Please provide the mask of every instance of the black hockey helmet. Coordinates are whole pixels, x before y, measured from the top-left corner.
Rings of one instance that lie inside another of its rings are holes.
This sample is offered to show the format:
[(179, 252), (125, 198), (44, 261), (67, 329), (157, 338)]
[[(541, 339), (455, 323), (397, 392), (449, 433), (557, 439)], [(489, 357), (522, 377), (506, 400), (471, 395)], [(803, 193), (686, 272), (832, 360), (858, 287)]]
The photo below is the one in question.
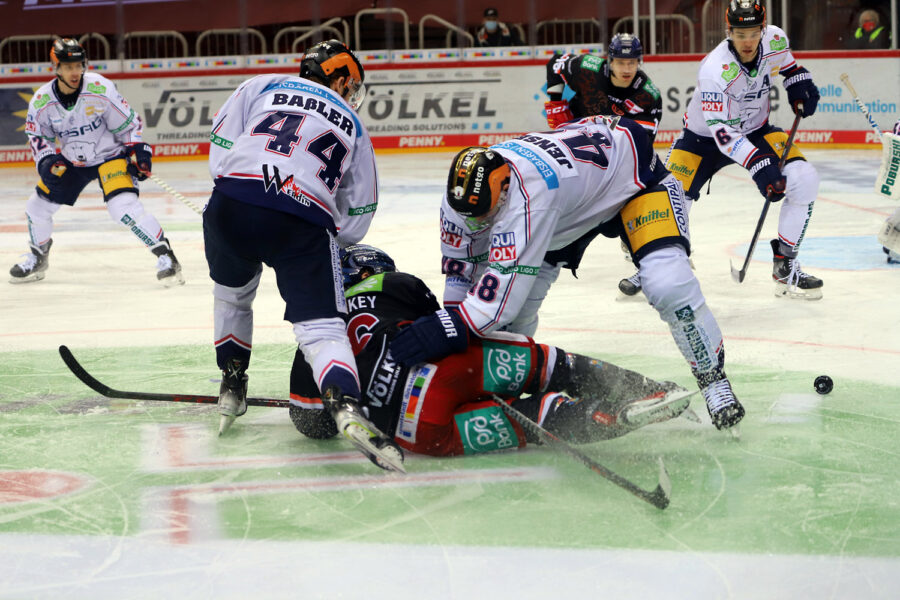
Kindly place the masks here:
[(484, 147), (470, 147), (462, 150), (454, 157), (448, 177), (447, 193), (448, 203), (453, 210), (464, 217), (480, 217), (487, 214), (498, 205), (504, 185), (510, 181), (510, 171), (509, 166), (500, 154)]
[(629, 33), (619, 33), (614, 36), (611, 41), (608, 48), (608, 58), (636, 59), (641, 60), (643, 53), (641, 42), (637, 37)]
[(50, 58), (54, 69), (58, 68), (60, 63), (81, 63), (86, 69), (87, 63), (87, 57), (84, 48), (75, 40), (71, 38), (62, 38), (54, 41), (50, 53)]
[(299, 75), (301, 78), (317, 80), (327, 86), (337, 77), (350, 77), (350, 83), (342, 95), (357, 109), (364, 96), (364, 69), (356, 55), (344, 44), (338, 40), (332, 39), (315, 45), (308, 49), (301, 62)]
[(343, 284), (345, 289), (352, 287), (364, 279), (363, 275), (366, 270), (371, 275), (387, 272), (396, 272), (396, 267), (394, 261), (387, 253), (375, 247), (364, 244), (355, 244), (341, 250), (341, 264), (343, 276)]
[(765, 24), (766, 17), (765, 8), (758, 0), (730, 0), (729, 5), (726, 11), (726, 22), (728, 27), (733, 28), (748, 28), (762, 26)]

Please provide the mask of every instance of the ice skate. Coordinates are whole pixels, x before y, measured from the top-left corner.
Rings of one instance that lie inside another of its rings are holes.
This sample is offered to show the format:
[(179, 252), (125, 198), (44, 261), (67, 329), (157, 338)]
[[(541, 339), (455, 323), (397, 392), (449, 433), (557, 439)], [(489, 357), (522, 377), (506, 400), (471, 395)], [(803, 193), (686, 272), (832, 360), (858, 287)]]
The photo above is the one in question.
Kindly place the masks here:
[(336, 422), (338, 431), (376, 465), (385, 470), (406, 473), (403, 463), (404, 457), (402, 450), (395, 442), (382, 433), (363, 415), (357, 402), (354, 398), (344, 395), (337, 386), (331, 386), (324, 391), (323, 402)]
[(713, 425), (718, 429), (728, 429), (738, 424), (745, 415), (744, 408), (734, 395), (730, 383), (727, 378), (722, 378), (707, 385), (702, 390)]
[(802, 271), (799, 261), (795, 258), (789, 258), (779, 253), (779, 243), (776, 238), (770, 241), (774, 253), (773, 265), (773, 278), (775, 282), (775, 296), (799, 299), (814, 300), (822, 298), (823, 281)]
[(590, 417), (592, 421), (607, 428), (606, 438), (618, 437), (644, 426), (678, 417), (688, 408), (692, 397), (698, 393), (684, 390), (666, 391), (660, 390), (641, 397), (608, 401), (604, 400), (589, 402), (591, 410)]
[(900, 253), (893, 251), (886, 247), (883, 247), (883, 252), (887, 255), (886, 260), (887, 264), (891, 265), (900, 264)]
[(30, 244), (31, 254), (22, 255), (22, 260), (10, 269), (10, 283), (25, 283), (44, 279), (46, 271), (49, 265), (48, 258), (49, 250), (52, 244), (52, 239), (39, 246)]
[(176, 285), (183, 285), (185, 282), (182, 273), (182, 269), (180, 264), (174, 254), (167, 238), (163, 238), (160, 244), (151, 249), (154, 255), (158, 256), (157, 267), (157, 279), (166, 287), (170, 287)]
[(641, 289), (640, 272), (635, 272), (632, 276), (622, 279), (618, 284), (618, 289), (625, 295), (630, 297), (634, 296), (640, 292), (642, 288)]
[(236, 418), (246, 413), (247, 407), (246, 401), (248, 378), (245, 372), (246, 364), (238, 359), (230, 359), (226, 365), (220, 387), (219, 399), (217, 404), (220, 415), (219, 432), (220, 436), (228, 430)]

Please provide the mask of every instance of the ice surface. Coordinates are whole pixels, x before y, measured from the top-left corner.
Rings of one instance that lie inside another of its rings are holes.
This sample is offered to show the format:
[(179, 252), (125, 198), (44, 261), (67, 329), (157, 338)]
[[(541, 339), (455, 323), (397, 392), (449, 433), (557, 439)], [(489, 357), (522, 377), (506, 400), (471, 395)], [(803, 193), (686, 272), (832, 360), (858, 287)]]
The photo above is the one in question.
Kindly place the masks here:
[[(823, 180), (800, 259), (807, 271), (825, 280), (824, 298), (816, 303), (775, 298), (768, 240), (775, 235), (777, 206), (771, 212), (743, 285), (730, 280), (729, 259), (740, 265), (763, 203), (746, 171), (733, 166), (719, 173), (690, 214), (697, 276), (725, 335), (729, 375), (748, 412), (740, 442), (711, 428), (702, 404), (693, 403), (704, 424), (680, 420), (644, 428), (618, 440), (580, 447), (597, 461), (649, 489), (655, 485), (657, 456), (663, 456), (673, 483), (672, 506), (658, 512), (569, 459), (541, 449), (459, 459), (408, 458), (408, 478), (384, 475), (341, 442), (302, 440), (279, 409), (251, 409), (221, 440), (215, 436), (217, 416), (211, 407), (102, 399), (80, 383), (64, 367), (55, 349), (65, 343), (94, 375), (115, 388), (214, 395), (218, 389), (212, 344), (212, 300), (198, 215), (149, 181), (142, 184), (142, 200), (162, 223), (184, 268), (187, 285), (164, 290), (155, 281), (155, 258), (107, 216), (93, 183), (76, 206), (58, 211), (47, 279), (34, 284), (0, 287), (0, 598), (359, 598), (593, 597), (636, 598), (894, 598), (900, 583), (900, 453), (896, 442), (900, 419), (900, 268), (888, 266), (874, 235), (896, 204), (871, 192), (880, 154), (867, 151), (806, 151)], [(615, 285), (632, 271), (615, 241), (600, 239), (589, 249), (576, 280), (564, 271), (542, 310), (538, 340), (607, 359), (650, 376), (693, 385), (665, 325), (641, 297), (624, 300)], [(378, 155), (383, 195), (367, 243), (385, 248), (400, 266), (441, 291), (437, 209), (451, 153)], [(271, 271), (266, 270), (256, 302), (251, 395), (285, 397), (294, 342)], [(34, 182), (33, 168), (3, 169), (0, 184), (0, 263), (7, 270), (26, 249), (24, 202)], [(154, 172), (191, 200), (202, 204), (210, 188), (205, 162), (157, 162)], [(821, 373), (834, 378), (834, 391), (825, 397), (813, 393), (813, 379)]]

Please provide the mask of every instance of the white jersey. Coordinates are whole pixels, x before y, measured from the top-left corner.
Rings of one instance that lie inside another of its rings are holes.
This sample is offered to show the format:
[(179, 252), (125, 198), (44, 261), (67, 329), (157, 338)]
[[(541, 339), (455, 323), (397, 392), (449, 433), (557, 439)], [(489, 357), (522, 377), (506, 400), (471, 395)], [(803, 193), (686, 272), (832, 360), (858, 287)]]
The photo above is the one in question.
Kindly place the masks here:
[(704, 58), (699, 69), (698, 82), (685, 113), (685, 127), (697, 135), (714, 138), (721, 152), (742, 166), (746, 166), (756, 148), (744, 135), (765, 126), (770, 113), (769, 92), (776, 76), (798, 67), (790, 51), (789, 40), (782, 29), (768, 24), (763, 31), (755, 68), (750, 70), (743, 66), (730, 47), (729, 40), (724, 40)]
[(444, 306), (457, 306), (470, 329), (483, 335), (509, 323), (518, 315), (541, 268), (546, 252), (563, 248), (600, 224), (615, 218), (623, 207), (635, 194), (657, 183), (669, 173), (660, 165), (644, 130), (635, 121), (590, 117), (566, 125), (552, 132), (531, 133), (491, 147), (509, 163), (511, 176), (507, 200), (486, 229), (472, 231), (464, 218), (450, 208), (445, 193), (441, 209), (441, 244), (445, 274)]
[(76, 166), (95, 166), (124, 154), (124, 145), (142, 141), (142, 122), (139, 116), (118, 92), (114, 84), (102, 75), (88, 72), (83, 75), (81, 90), (73, 107), (66, 109), (59, 100), (54, 84), (55, 80), (41, 86), (31, 100), (26, 118), (25, 131), (29, 138), (36, 165), (43, 158), (56, 152), (56, 142), (60, 145), (62, 155)]
[(374, 151), (367, 131), (356, 113), (345, 100), (329, 88), (295, 76), (283, 75), (259, 75), (242, 83), (217, 113), (210, 138), (209, 168), (217, 189), (235, 200), (297, 215), (336, 232), (341, 246), (358, 242), (366, 233), (377, 206), (378, 190)]

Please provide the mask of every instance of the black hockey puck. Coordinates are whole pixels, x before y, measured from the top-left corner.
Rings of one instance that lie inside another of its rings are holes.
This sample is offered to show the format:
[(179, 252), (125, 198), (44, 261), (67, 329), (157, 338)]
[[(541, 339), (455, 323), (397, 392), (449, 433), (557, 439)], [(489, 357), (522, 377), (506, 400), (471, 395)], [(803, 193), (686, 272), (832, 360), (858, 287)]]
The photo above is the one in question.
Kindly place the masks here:
[(833, 381), (828, 375), (822, 375), (815, 378), (814, 385), (816, 392), (823, 395), (831, 392), (833, 388)]

